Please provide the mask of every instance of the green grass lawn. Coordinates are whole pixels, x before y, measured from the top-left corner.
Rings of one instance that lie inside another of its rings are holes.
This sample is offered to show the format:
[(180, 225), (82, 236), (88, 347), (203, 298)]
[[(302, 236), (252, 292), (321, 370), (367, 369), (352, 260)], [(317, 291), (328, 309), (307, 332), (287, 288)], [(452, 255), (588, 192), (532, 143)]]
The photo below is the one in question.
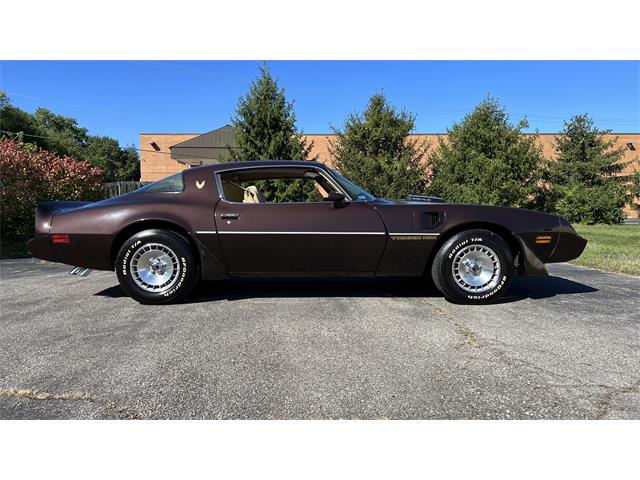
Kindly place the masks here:
[(573, 225), (580, 235), (588, 240), (587, 246), (582, 255), (570, 263), (596, 268), (602, 270), (623, 273), (640, 276), (640, 225)]

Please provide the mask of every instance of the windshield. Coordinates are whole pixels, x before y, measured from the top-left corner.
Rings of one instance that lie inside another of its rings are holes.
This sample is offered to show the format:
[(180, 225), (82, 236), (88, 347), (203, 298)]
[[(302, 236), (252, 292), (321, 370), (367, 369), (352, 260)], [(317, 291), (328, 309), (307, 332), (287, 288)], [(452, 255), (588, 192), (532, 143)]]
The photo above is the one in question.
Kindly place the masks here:
[(355, 184), (332, 169), (330, 169), (332, 173), (336, 179), (353, 200), (374, 201), (375, 197), (368, 193), (360, 187)]

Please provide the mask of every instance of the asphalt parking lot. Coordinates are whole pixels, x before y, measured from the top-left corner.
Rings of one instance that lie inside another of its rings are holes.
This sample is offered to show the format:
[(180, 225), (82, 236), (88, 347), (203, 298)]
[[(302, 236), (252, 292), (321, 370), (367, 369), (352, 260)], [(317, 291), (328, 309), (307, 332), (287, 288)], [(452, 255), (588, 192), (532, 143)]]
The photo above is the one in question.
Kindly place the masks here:
[(518, 279), (503, 303), (487, 306), (458, 306), (445, 301), (433, 288), (410, 280), (288, 279), (203, 283), (182, 305), (142, 306), (123, 295), (113, 272), (94, 272), (87, 278), (71, 277), (66, 266), (27, 259), (0, 261), (0, 418), (123, 418), (300, 419), (350, 418), (375, 419), (555, 419), (640, 418), (640, 278), (614, 274), (563, 264), (549, 266), (552, 277)]

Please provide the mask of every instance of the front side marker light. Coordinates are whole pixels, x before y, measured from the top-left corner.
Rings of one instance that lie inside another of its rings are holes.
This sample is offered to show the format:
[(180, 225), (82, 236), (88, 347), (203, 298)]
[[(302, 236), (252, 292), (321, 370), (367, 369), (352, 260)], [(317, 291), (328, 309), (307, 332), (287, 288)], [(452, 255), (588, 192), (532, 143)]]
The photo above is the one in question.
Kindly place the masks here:
[(535, 243), (538, 244), (550, 244), (552, 239), (552, 236), (550, 235), (538, 235), (535, 240)]

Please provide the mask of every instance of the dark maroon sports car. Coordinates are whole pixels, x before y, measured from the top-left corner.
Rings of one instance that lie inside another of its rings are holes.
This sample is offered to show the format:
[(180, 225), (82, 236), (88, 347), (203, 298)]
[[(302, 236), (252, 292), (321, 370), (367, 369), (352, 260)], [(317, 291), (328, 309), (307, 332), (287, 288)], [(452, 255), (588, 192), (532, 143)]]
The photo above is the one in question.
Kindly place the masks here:
[[(27, 244), (34, 257), (75, 266), (73, 273), (115, 269), (122, 288), (133, 298), (144, 303), (166, 303), (182, 299), (200, 279), (211, 280), (245, 276), (431, 276), (438, 289), (451, 301), (466, 303), (487, 303), (500, 297), (508, 288), (515, 271), (523, 275), (546, 275), (545, 263), (568, 261), (579, 256), (587, 245), (566, 220), (556, 215), (514, 208), (448, 203), (436, 197), (410, 196), (401, 201), (376, 198), (323, 164), (305, 161), (258, 161), (211, 165), (190, 169), (146, 186), (130, 194), (94, 203), (57, 201), (41, 203), (36, 210), (36, 236)], [(278, 185), (278, 197), (271, 194)]]

